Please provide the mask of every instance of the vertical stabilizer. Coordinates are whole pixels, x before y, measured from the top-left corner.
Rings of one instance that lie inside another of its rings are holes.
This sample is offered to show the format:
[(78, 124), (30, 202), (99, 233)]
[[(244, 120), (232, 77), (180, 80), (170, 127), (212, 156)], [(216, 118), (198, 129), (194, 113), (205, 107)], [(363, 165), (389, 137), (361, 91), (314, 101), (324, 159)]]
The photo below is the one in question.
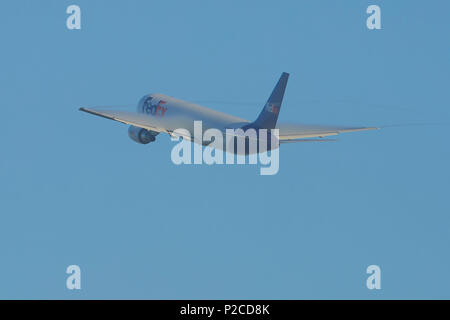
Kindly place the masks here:
[(278, 117), (283, 99), (289, 76), (289, 73), (283, 72), (278, 82), (272, 92), (263, 109), (253, 125), (259, 128), (270, 129), (275, 128)]

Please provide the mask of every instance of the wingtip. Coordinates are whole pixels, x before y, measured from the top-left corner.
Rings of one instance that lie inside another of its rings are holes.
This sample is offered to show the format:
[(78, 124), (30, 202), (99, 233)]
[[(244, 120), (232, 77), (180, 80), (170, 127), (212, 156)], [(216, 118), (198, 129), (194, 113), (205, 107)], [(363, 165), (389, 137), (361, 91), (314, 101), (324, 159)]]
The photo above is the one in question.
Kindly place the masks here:
[(77, 110), (88, 113), (93, 113), (93, 111), (89, 109), (84, 107), (81, 107)]

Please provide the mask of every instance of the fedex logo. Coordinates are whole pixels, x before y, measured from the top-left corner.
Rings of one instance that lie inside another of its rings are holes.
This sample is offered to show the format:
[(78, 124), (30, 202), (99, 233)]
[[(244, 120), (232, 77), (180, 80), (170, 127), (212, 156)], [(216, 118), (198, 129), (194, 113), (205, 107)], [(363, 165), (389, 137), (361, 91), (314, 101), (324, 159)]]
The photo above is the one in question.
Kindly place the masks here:
[(276, 114), (278, 114), (280, 110), (280, 107), (272, 103), (267, 103), (265, 109), (266, 111)]
[(142, 109), (142, 112), (150, 115), (163, 117), (168, 108), (163, 106), (163, 105), (167, 103), (167, 102), (163, 100), (159, 100), (159, 102), (155, 104), (152, 104), (151, 102), (153, 98), (149, 97), (148, 99), (144, 101)]

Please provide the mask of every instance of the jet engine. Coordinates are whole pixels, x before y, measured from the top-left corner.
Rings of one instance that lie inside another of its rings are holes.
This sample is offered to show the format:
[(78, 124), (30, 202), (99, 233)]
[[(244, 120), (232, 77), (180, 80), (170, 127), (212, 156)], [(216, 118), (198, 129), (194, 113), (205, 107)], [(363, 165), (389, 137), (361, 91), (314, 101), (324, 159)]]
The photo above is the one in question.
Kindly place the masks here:
[(130, 126), (128, 132), (129, 137), (134, 141), (141, 144), (147, 144), (156, 140), (156, 136), (160, 133), (154, 131), (148, 130), (138, 127), (134, 126)]

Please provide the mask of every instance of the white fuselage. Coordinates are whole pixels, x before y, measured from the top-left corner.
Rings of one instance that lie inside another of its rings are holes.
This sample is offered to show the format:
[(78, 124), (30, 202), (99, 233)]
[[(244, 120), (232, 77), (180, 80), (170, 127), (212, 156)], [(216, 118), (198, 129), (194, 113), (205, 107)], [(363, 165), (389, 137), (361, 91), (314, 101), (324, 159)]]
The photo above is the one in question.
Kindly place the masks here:
[(194, 132), (194, 121), (202, 121), (202, 126), (203, 130), (214, 128), (223, 131), (228, 128), (239, 128), (249, 123), (249, 121), (241, 118), (198, 105), (181, 100), (162, 94), (150, 94), (142, 98), (138, 105), (138, 112), (157, 117), (164, 125), (167, 130), (172, 131), (182, 128), (187, 130), (192, 133)]

